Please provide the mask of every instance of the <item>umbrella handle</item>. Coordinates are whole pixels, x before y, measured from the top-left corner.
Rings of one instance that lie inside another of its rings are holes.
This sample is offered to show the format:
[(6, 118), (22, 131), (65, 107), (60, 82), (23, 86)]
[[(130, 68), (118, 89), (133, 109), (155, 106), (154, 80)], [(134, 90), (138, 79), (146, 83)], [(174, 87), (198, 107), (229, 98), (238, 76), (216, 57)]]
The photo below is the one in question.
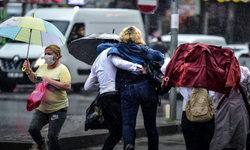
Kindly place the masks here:
[(26, 71), (26, 68), (22, 67), (22, 70), (23, 72)]

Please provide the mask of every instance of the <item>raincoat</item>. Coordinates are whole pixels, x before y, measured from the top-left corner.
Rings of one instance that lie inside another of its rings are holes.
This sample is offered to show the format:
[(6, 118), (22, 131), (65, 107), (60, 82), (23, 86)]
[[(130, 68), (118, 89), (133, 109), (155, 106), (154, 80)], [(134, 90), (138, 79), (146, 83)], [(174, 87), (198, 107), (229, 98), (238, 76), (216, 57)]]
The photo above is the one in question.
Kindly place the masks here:
[[(236, 92), (232, 89), (230, 94), (228, 98), (222, 103), (220, 108), (219, 110), (215, 109), (214, 116), (215, 114), (215, 130), (213, 138), (210, 144), (210, 150), (221, 150), (225, 148), (235, 148), (241, 150), (243, 150), (245, 146), (249, 125), (249, 119), (247, 109), (246, 109), (244, 101), (241, 94), (240, 94), (239, 90)], [(245, 94), (250, 93), (250, 72), (248, 68), (240, 66), (241, 72), (241, 77), (240, 84)], [(220, 93), (216, 93), (213, 100), (215, 108), (216, 108), (223, 96), (224, 95)]]

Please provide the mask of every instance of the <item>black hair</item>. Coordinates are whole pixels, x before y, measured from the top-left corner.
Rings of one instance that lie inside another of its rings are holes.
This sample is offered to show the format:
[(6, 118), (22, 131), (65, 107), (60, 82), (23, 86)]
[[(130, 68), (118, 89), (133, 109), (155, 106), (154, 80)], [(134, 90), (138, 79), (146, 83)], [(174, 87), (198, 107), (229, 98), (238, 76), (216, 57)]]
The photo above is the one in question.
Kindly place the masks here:
[(157, 40), (158, 41), (162, 42), (162, 41), (161, 37), (158, 37)]

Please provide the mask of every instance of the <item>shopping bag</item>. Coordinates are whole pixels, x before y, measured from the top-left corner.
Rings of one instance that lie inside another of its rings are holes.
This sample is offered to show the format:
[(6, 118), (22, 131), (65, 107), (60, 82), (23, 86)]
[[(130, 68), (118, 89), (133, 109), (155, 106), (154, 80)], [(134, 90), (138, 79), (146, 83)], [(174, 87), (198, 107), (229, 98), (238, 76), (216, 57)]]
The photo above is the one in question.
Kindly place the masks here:
[(86, 111), (85, 129), (85, 131), (86, 131), (90, 129), (108, 129), (108, 123), (105, 119), (102, 113), (102, 110), (100, 106), (99, 101), (100, 94), (98, 94), (94, 101), (91, 104)]
[(46, 86), (48, 85), (48, 82), (40, 82), (42, 83), (38, 83), (35, 90), (32, 92), (28, 98), (26, 107), (27, 111), (31, 111), (36, 108), (39, 107), (39, 106), (41, 102), (41, 100), (46, 90)]

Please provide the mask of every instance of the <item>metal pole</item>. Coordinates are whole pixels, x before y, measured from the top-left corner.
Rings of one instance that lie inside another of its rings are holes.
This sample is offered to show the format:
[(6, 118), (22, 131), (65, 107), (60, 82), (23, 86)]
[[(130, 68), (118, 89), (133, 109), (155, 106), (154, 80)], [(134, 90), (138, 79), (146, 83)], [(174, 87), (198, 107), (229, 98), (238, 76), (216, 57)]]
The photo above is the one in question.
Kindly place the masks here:
[(228, 11), (229, 9), (228, 14), (228, 16), (226, 30), (227, 31), (226, 34), (227, 39), (228, 43), (233, 43), (234, 31), (234, 27), (235, 15), (236, 5), (232, 2), (230, 2), (228, 6)]
[(209, 13), (208, 9), (209, 5), (209, 2), (205, 2), (205, 8), (204, 17), (204, 21), (203, 34), (207, 35), (208, 33), (208, 25)]
[(145, 41), (148, 46), (148, 40), (149, 26), (149, 14), (146, 14), (144, 15), (145, 19)]
[[(173, 54), (178, 45), (178, 34), (179, 22), (178, 5), (178, 0), (172, 0), (171, 5), (171, 43), (170, 52), (172, 57), (173, 55)], [(176, 119), (177, 96), (177, 92), (176, 88), (172, 88), (169, 95), (170, 105), (170, 115), (171, 119)]]

